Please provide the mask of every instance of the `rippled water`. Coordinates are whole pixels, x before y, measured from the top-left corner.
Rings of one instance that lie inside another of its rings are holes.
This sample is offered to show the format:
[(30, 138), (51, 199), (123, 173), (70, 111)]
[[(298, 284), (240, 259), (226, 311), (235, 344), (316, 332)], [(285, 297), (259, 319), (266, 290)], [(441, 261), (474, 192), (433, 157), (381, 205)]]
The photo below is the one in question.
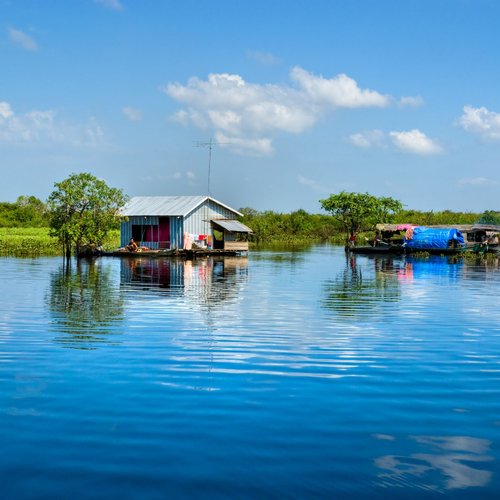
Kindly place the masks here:
[(500, 495), (500, 324), (498, 264), (430, 259), (346, 257), (340, 247), (317, 247), (305, 252), (254, 252), (247, 258), (196, 261), (103, 259), (64, 267), (60, 258), (0, 259), (3, 292), (0, 307), (0, 489), (2, 498), (170, 498), (175, 497), (368, 498), (493, 498)]

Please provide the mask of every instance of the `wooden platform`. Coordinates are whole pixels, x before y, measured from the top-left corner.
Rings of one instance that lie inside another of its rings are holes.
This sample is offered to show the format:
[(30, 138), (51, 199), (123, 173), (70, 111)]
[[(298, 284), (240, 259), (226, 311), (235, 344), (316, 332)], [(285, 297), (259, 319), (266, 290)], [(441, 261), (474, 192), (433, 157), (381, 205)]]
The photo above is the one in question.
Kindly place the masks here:
[(191, 260), (193, 259), (211, 256), (236, 256), (247, 255), (248, 252), (244, 251), (223, 249), (210, 249), (180, 249), (178, 250), (144, 250), (135, 252), (124, 250), (119, 250), (107, 252), (103, 252), (99, 255), (105, 256), (135, 258), (149, 258), (172, 257), (177, 257)]

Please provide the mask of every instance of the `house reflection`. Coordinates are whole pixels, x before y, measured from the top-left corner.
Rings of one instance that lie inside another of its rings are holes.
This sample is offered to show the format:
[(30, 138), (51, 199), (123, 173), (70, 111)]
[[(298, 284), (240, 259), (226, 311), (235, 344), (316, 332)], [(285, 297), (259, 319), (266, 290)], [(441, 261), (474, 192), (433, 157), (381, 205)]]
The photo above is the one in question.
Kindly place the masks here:
[(46, 298), (51, 317), (51, 324), (58, 334), (55, 340), (67, 347), (82, 349), (94, 349), (101, 342), (112, 343), (120, 342), (116, 335), (121, 331), (115, 326), (120, 325), (124, 315), (123, 300), (117, 290), (116, 279), (111, 268), (102, 266), (102, 261), (81, 259), (74, 263), (63, 263), (50, 277), (49, 293)]
[(137, 257), (133, 259), (123, 258), (120, 263), (121, 273), (121, 289), (127, 299), (133, 302), (139, 310), (154, 312), (158, 308), (162, 311), (169, 311), (168, 303), (176, 304), (187, 312), (188, 321), (184, 323), (180, 318), (174, 336), (169, 337), (172, 353), (166, 354), (170, 368), (165, 373), (162, 385), (197, 391), (214, 391), (218, 389), (215, 374), (223, 364), (239, 363), (241, 355), (237, 350), (233, 352), (233, 341), (228, 344), (224, 334), (219, 333), (232, 321), (237, 324), (239, 320), (237, 302), (248, 280), (248, 259), (244, 257), (211, 257), (194, 260), (187, 260), (172, 258), (151, 258)]
[(248, 277), (248, 257), (212, 257), (196, 260), (138, 257), (140, 258), (122, 258), (121, 263), (121, 285), (123, 289), (148, 292), (143, 295), (145, 299), (150, 293), (159, 294), (165, 296), (169, 294), (176, 296), (181, 295), (187, 298), (192, 298), (196, 302), (215, 303), (230, 300), (238, 296), (239, 290)]
[[(377, 457), (374, 462), (379, 471), (377, 476), (384, 487), (414, 488), (439, 492), (459, 489), (485, 487), (491, 480), (493, 474), (485, 465), (493, 460), (490, 449), (491, 441), (467, 436), (411, 436), (409, 445), (416, 451), (406, 456), (389, 454)], [(389, 440), (376, 434), (373, 438), (387, 440), (389, 448), (395, 445), (396, 437)]]

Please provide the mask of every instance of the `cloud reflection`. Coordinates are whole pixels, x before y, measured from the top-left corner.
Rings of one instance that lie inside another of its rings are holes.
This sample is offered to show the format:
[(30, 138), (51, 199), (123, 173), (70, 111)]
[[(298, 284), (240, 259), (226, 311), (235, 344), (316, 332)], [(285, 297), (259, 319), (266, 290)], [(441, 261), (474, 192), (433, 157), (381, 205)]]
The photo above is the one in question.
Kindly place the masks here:
[[(464, 436), (410, 436), (410, 439), (417, 448), (416, 452), (407, 456), (387, 455), (376, 458), (374, 462), (377, 467), (383, 471), (378, 476), (383, 486), (402, 487), (409, 485), (423, 489), (438, 491), (487, 486), (493, 476), (492, 472), (484, 469), (484, 463), (492, 461), (493, 457), (489, 455), (491, 442), (488, 440)], [(373, 435), (378, 439), (378, 435)]]

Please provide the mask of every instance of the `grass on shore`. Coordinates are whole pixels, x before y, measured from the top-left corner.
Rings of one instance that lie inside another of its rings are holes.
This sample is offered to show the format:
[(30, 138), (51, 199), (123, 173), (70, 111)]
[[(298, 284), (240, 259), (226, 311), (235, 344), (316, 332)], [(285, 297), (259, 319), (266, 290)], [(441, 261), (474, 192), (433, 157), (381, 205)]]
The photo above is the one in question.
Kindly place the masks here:
[[(32, 257), (43, 256), (53, 256), (62, 255), (61, 247), (57, 239), (49, 235), (49, 228), (0, 228), (0, 256)], [(105, 249), (113, 249), (119, 247), (119, 229), (111, 232), (107, 240), (104, 245)]]

